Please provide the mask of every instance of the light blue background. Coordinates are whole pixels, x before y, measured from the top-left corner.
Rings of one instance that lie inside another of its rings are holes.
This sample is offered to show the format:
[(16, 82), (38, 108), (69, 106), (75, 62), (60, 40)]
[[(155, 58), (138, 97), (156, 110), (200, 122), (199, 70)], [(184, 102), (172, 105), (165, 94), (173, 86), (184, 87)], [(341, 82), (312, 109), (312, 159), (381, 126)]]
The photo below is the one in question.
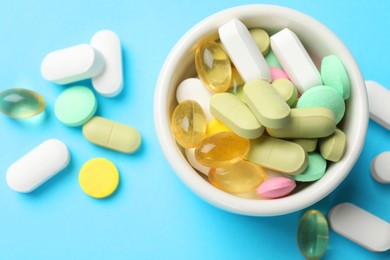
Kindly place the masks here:
[[(40, 123), (25, 123), (0, 116), (0, 259), (302, 259), (296, 243), (297, 222), (304, 211), (283, 216), (263, 218), (242, 216), (222, 211), (201, 200), (182, 184), (164, 158), (155, 135), (153, 117), (153, 96), (158, 75), (165, 59), (173, 46), (186, 31), (206, 17), (221, 10), (243, 4), (264, 2), (226, 0), (222, 1), (199, 0), (193, 1), (81, 1), (70, 0), (66, 1), (1, 1), (0, 10), (0, 90), (11, 88), (31, 88), (42, 94), (47, 101), (46, 118)], [(88, 43), (92, 35), (100, 29), (110, 29), (117, 33), (123, 45), (125, 84), (124, 92), (112, 100), (98, 96), (99, 108), (97, 113), (102, 116), (134, 126), (140, 131), (143, 137), (143, 146), (135, 155), (125, 155), (94, 146), (84, 139), (79, 128), (65, 127), (54, 117), (53, 108), (56, 98), (66, 87), (44, 81), (40, 73), (40, 63), (48, 52), (82, 43)], [(355, 57), (366, 79), (373, 79), (390, 88), (389, 66), (390, 56), (389, 17), (390, 1), (288, 1), (265, 2), (290, 7), (312, 16), (332, 29), (345, 43)], [(369, 167), (373, 157), (383, 151), (390, 150), (390, 132), (370, 120), (366, 144), (360, 158), (350, 175), (332, 194), (311, 208), (320, 209), (325, 213), (339, 202), (350, 201), (390, 222), (390, 186), (376, 183), (370, 176)], [(31, 194), (19, 194), (11, 190), (5, 182), (6, 169), (18, 158), (47, 138), (59, 138), (67, 144), (73, 157), (68, 168)], [(119, 189), (112, 197), (104, 200), (93, 199), (84, 194), (78, 183), (78, 172), (83, 163), (94, 157), (104, 157), (113, 161), (120, 171), (121, 181)], [(390, 253), (372, 253), (331, 231), (328, 250), (323, 259), (390, 259)]]

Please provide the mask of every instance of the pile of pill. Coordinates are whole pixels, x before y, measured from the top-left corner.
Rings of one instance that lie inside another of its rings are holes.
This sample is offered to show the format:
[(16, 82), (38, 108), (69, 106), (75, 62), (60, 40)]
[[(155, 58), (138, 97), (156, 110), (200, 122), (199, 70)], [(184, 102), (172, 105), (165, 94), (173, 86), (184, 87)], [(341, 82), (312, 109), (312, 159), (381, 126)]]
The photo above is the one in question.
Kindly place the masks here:
[[(333, 207), (329, 212), (327, 221), (320, 211), (316, 210), (309, 210), (302, 216), (298, 225), (297, 234), (297, 240), (299, 248), (302, 254), (307, 259), (318, 259), (325, 253), (329, 237), (328, 235), (329, 229), (328, 223), (333, 231), (349, 239), (359, 245), (371, 251), (378, 252), (384, 252), (390, 250), (390, 223), (383, 219), (349, 202), (344, 202)], [(368, 97), (370, 118), (390, 131), (390, 118), (388, 112), (390, 108), (390, 91), (375, 81), (365, 81)], [(390, 180), (389, 167), (390, 151), (384, 151), (372, 159), (370, 169), (373, 179), (382, 184), (389, 184)]]
[(185, 79), (178, 86), (176, 92), (177, 105), (171, 117), (171, 127), (175, 140), (184, 150), (186, 157), (193, 168), (207, 176), (210, 183), (220, 189), (239, 196), (250, 193), (254, 194), (253, 199), (267, 198), (271, 199), (285, 196), (292, 192), (300, 182), (312, 182), (319, 179), (325, 174), (328, 162), (338, 162), (344, 154), (346, 147), (346, 137), (343, 131), (337, 127), (343, 118), (345, 111), (345, 102), (350, 96), (350, 83), (348, 74), (341, 60), (335, 55), (323, 56), (319, 71), (296, 34), (288, 28), (283, 29), (270, 37), (266, 31), (260, 28), (248, 29), (239, 19), (234, 19), (218, 28), (219, 40), (203, 39), (197, 44), (195, 52), (195, 65), (198, 77)]
[[(90, 44), (81, 44), (49, 53), (43, 60), (41, 66), (41, 73), (44, 78), (57, 84), (68, 84), (91, 78), (92, 85), (96, 92), (105, 97), (114, 97), (121, 92), (123, 85), (121, 44), (118, 37), (111, 31), (103, 30), (96, 33), (92, 38)], [(68, 126), (74, 127), (81, 126), (84, 137), (91, 143), (120, 152), (130, 154), (135, 152), (141, 146), (141, 134), (134, 128), (124, 124), (100, 117), (95, 115), (97, 108), (97, 99), (93, 91), (86, 86), (79, 85), (68, 88), (60, 94), (55, 103), (55, 114), (59, 121)], [(41, 144), (11, 165), (6, 174), (7, 183), (14, 190), (20, 192), (30, 192), (66, 167), (70, 160), (70, 155), (67, 147), (61, 140), (49, 139)], [(119, 174), (114, 164), (106, 159), (102, 158), (96, 158), (87, 162), (81, 169), (79, 175), (79, 182), (82, 189), (89, 195), (96, 198), (104, 198), (113, 193), (119, 184)], [(33, 117), (45, 110), (45, 102), (41, 95), (31, 90), (21, 89), (10, 89), (0, 93), (0, 112), (17, 119)]]

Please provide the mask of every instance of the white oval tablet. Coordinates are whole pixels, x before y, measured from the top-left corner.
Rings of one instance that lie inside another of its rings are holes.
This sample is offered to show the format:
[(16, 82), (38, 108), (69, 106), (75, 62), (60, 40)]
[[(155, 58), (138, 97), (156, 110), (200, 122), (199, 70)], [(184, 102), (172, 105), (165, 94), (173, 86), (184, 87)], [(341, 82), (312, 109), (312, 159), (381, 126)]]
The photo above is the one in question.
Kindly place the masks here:
[(206, 117), (207, 122), (215, 118), (210, 111), (210, 99), (213, 94), (205, 87), (200, 79), (196, 78), (189, 78), (182, 81), (179, 85), (176, 91), (176, 98), (179, 104), (180, 103), (186, 100), (193, 100), (197, 102), (201, 106)]
[(46, 80), (54, 82), (58, 84), (66, 84), (86, 79), (91, 78), (99, 74), (102, 70), (104, 66), (104, 61), (102, 55), (87, 44), (78, 45), (63, 49), (52, 52), (46, 55), (41, 64), (41, 71), (42, 75)]
[(371, 173), (374, 179), (381, 183), (390, 183), (390, 163), (389, 165), (390, 157), (390, 151), (388, 151), (382, 153), (378, 155), (372, 160), (370, 168)]
[(328, 220), (333, 231), (349, 239), (367, 249), (372, 251), (381, 252), (386, 251), (390, 249), (390, 224), (376, 216), (350, 203), (341, 203), (332, 208), (328, 215)]
[(69, 151), (64, 143), (56, 139), (49, 139), (38, 146), (18, 160), (9, 167), (6, 174), (6, 180), (10, 188), (18, 192), (28, 193), (32, 191), (59, 172), (67, 166), (70, 160)]
[(370, 118), (390, 131), (390, 113), (387, 111), (390, 111), (390, 91), (383, 86), (378, 83), (374, 81), (365, 81), (367, 91), (369, 107), (369, 112)]
[(195, 148), (191, 148), (189, 149), (185, 149), (185, 154), (188, 161), (192, 167), (207, 176), (209, 176), (208, 175), (210, 168), (203, 165), (198, 162), (195, 157)]
[(91, 46), (97, 50), (102, 54), (105, 64), (103, 71), (98, 75), (92, 78), (92, 84), (96, 91), (103, 96), (108, 97), (113, 97), (117, 95), (121, 92), (123, 85), (123, 75), (122, 60), (121, 45), (119, 39), (115, 33), (111, 31), (107, 30), (103, 30), (94, 34), (91, 40)]
[(269, 67), (246, 26), (242, 22), (237, 19), (234, 19), (219, 28), (218, 31), (221, 42), (237, 70), (245, 82), (251, 81), (256, 79), (265, 80), (269, 82), (271, 81), (271, 75)]
[(299, 39), (296, 34), (287, 28), (285, 28), (271, 37), (271, 47), (275, 55), (293, 83), (301, 93), (314, 86), (322, 85), (322, 80), (319, 72), (314, 63)]

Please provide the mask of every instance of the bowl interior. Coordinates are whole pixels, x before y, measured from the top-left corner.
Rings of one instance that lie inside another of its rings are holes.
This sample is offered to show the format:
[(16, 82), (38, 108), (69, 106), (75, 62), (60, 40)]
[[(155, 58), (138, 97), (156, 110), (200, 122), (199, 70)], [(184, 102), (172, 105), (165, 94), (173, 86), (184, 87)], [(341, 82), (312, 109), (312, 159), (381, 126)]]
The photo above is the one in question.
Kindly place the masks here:
[[(313, 18), (299, 12), (283, 7), (267, 5), (251, 5), (237, 7), (223, 11), (207, 18), (195, 26), (182, 37), (172, 50), (161, 70), (155, 93), (155, 127), (160, 144), (167, 159), (181, 180), (199, 196), (216, 206), (235, 213), (256, 216), (267, 216), (284, 214), (299, 210), (315, 203), (327, 195), (337, 187), (349, 173), (359, 156), (364, 143), (368, 120), (367, 98), (363, 79), (357, 64), (349, 51), (334, 33)], [(249, 28), (263, 28), (271, 35), (286, 27), (295, 32), (311, 56), (318, 68), (322, 57), (332, 54), (337, 55), (343, 62), (350, 77), (352, 89), (350, 98), (346, 104), (346, 113), (343, 120), (338, 126), (347, 134), (347, 147), (345, 155), (340, 162), (329, 164), (326, 174), (319, 180), (300, 189), (293, 194), (283, 198), (271, 200), (257, 200), (242, 198), (224, 192), (214, 187), (210, 184), (190, 166), (179, 147), (175, 142), (170, 129), (170, 118), (176, 105), (175, 92), (178, 85), (184, 79), (195, 76), (194, 55), (196, 44), (201, 40), (207, 38), (218, 39), (217, 28), (234, 18), (238, 18)]]

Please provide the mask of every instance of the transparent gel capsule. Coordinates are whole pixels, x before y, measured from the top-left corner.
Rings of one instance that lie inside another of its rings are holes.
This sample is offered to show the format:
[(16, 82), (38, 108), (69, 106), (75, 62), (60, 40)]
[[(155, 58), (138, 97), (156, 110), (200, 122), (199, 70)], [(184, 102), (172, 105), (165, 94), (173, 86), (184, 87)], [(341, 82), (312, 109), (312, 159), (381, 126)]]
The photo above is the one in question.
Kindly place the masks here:
[(175, 138), (178, 143), (182, 146), (186, 148), (192, 148), (196, 146), (204, 138), (206, 131), (206, 120), (205, 115), (202, 109), (199, 104), (195, 101), (190, 100), (186, 100), (178, 105), (175, 109), (172, 115), (171, 123), (171, 127)]
[(33, 91), (25, 89), (17, 88), (13, 88), (15, 89), (10, 89), (0, 92), (0, 111), (6, 115), (13, 118), (20, 119), (30, 118), (42, 112), (45, 108), (45, 101), (41, 95)]
[(211, 184), (220, 189), (227, 192), (232, 193), (244, 193), (252, 191), (256, 189), (266, 178), (265, 172), (261, 168), (250, 162), (242, 160), (234, 164), (218, 168), (213, 168), (209, 170), (208, 178)]
[(232, 70), (232, 76), (229, 92), (238, 96), (241, 98), (243, 90), (243, 87), (245, 83), (244, 81), (236, 69), (236, 68), (233, 67)]
[(298, 226), (297, 237), (299, 248), (302, 254), (306, 259), (311, 260), (319, 259), (325, 252), (327, 247), (329, 235), (329, 229), (327, 221), (324, 215), (320, 211), (316, 210), (309, 210), (302, 216), (299, 222)]
[(205, 166), (212, 167), (220, 167), (235, 163), (243, 159), (244, 156), (248, 153), (250, 146), (249, 140), (241, 137), (232, 132), (220, 132), (215, 134), (208, 136), (201, 141), (195, 150), (195, 157), (198, 162)]
[(195, 64), (197, 73), (199, 77), (208, 89), (213, 92), (216, 93), (224, 92), (229, 89), (231, 82), (232, 75), (232, 71), (230, 61), (228, 56), (222, 47), (215, 42), (210, 40), (203, 40), (197, 47), (195, 54)]

